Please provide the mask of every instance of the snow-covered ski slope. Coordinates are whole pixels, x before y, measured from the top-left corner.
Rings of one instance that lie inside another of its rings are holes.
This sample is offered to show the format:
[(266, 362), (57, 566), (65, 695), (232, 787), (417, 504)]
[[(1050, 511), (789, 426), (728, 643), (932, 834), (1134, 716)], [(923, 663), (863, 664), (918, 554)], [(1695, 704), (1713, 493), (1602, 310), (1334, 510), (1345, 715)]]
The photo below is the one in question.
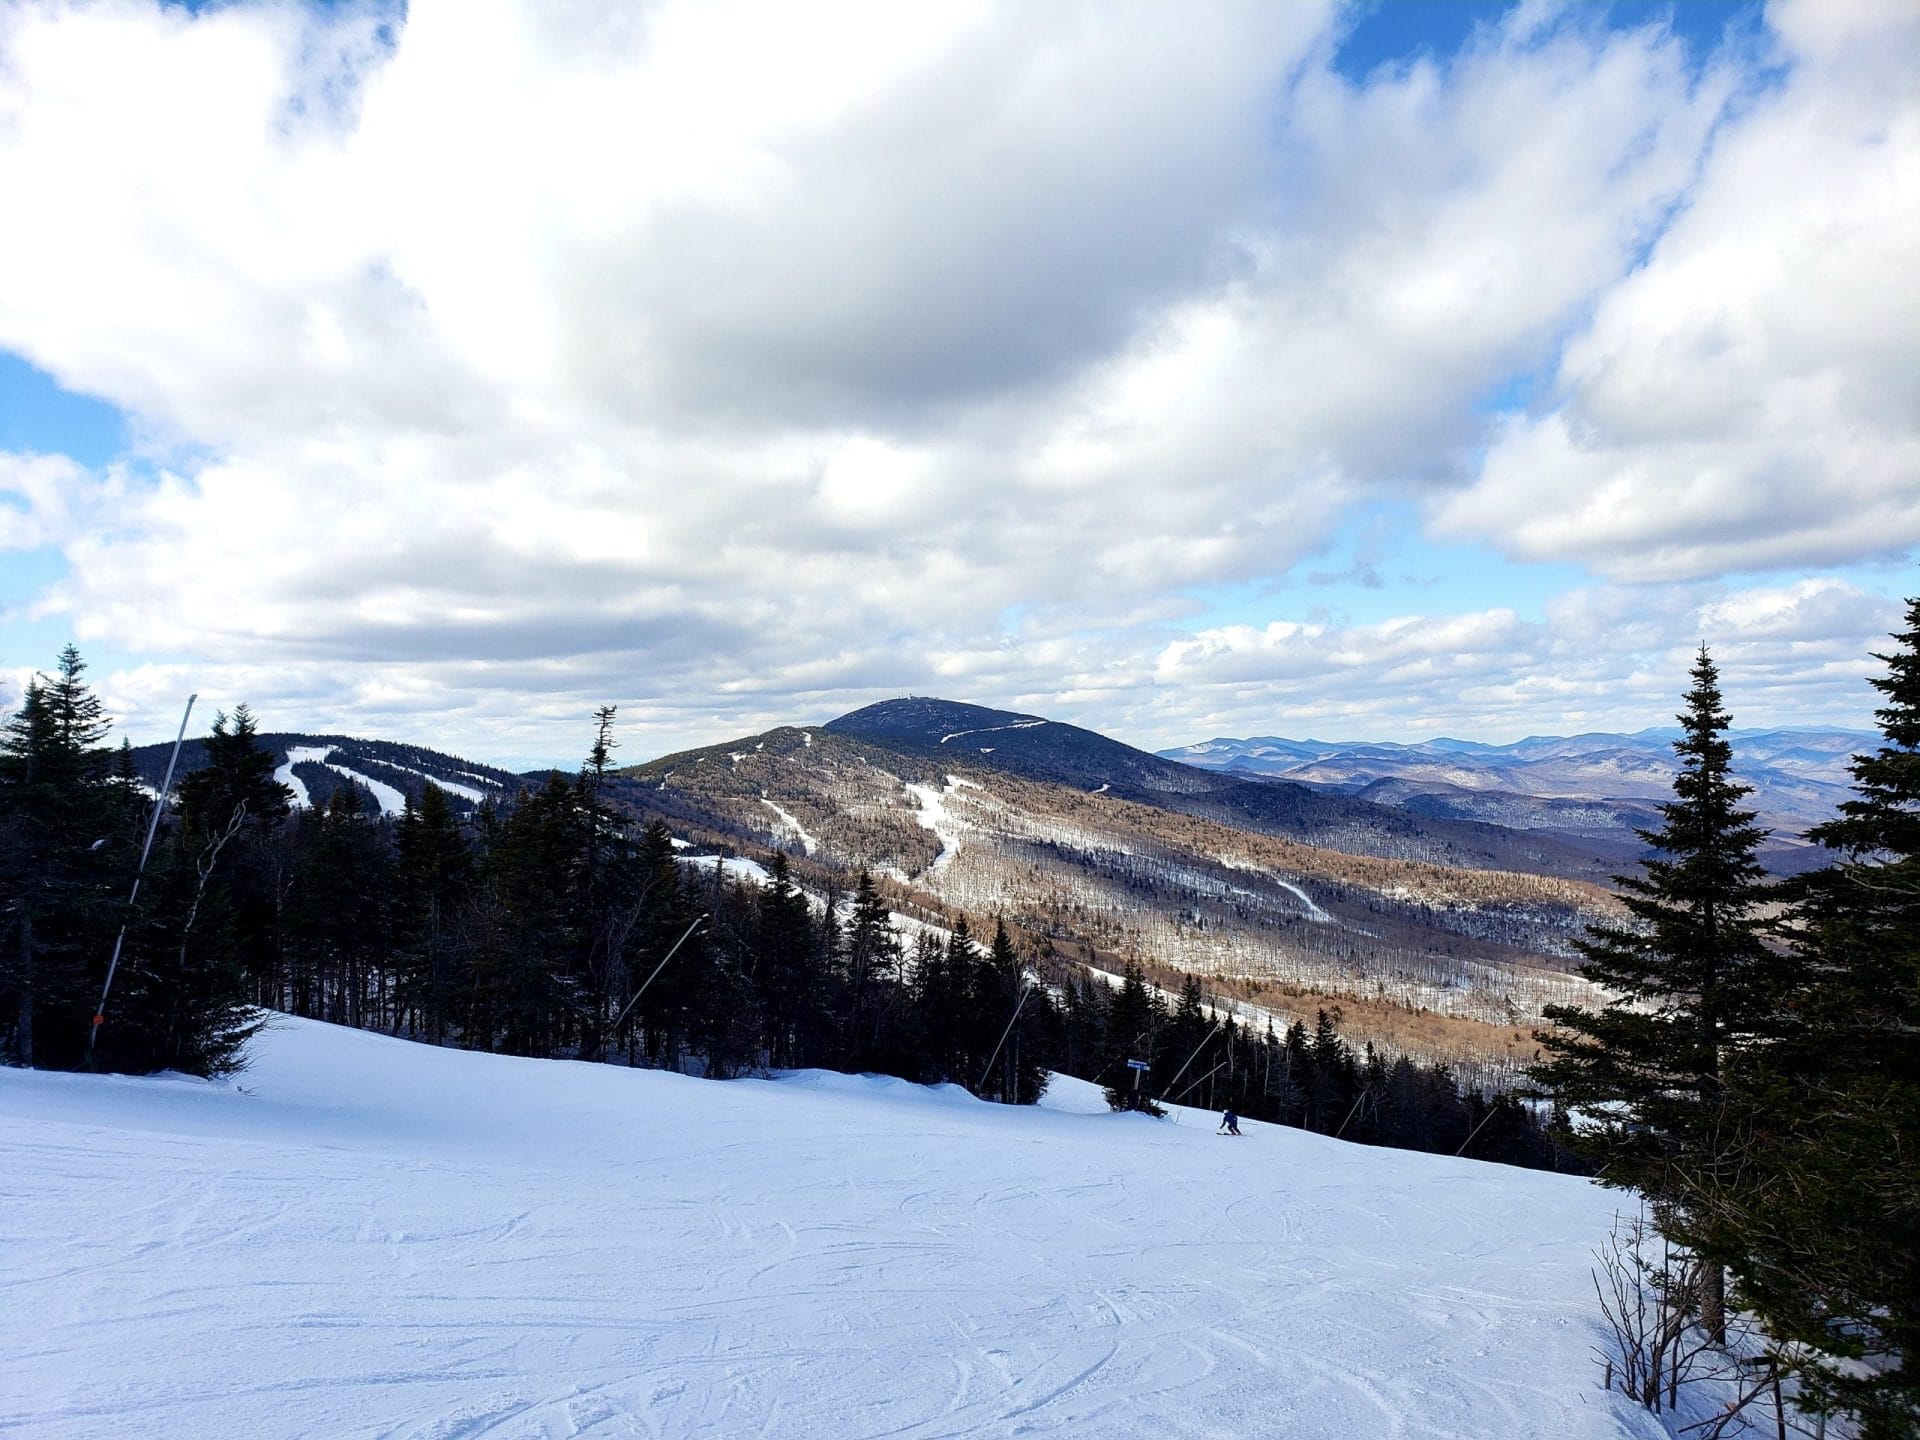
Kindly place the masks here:
[(28, 1437), (824, 1437), (1072, 1436), (1077, 1437), (1662, 1437), (1658, 1425), (1597, 1385), (1588, 1259), (1620, 1197), (1568, 1178), (1359, 1147), (1250, 1123), (1242, 1140), (1215, 1137), (1214, 1117), (1186, 1111), (1178, 1124), (1106, 1114), (1093, 1087), (1063, 1080), (1045, 1109), (1010, 1109), (888, 1080), (817, 1074), (739, 1083), (457, 1052), (284, 1019), (255, 1042), (256, 1063), (237, 1083), (0, 1072), (0, 1434)]

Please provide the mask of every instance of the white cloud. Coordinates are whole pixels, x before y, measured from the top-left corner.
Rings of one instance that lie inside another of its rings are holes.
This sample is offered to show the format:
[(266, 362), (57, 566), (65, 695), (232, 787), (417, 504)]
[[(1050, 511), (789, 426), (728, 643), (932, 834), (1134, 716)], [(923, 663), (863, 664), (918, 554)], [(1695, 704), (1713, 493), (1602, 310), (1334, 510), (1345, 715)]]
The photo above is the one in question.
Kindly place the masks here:
[[(1912, 356), (1904, 276), (1886, 275), (1892, 313), (1828, 315), (1844, 268), (1882, 264), (1901, 200), (1861, 199), (1878, 174), (1862, 126), (1911, 102), (1891, 79), (1861, 90), (1859, 49), (1823, 11), (1781, 16), (1803, 62), (1779, 97), (1752, 101), (1729, 65), (1698, 75), (1658, 29), (1605, 35), (1522, 13), (1443, 70), (1427, 62), (1353, 86), (1328, 69), (1337, 14), (1329, 5), (1169, 7), (416, 3), (387, 43), (376, 12), (15, 0), (0, 10), (0, 192), (27, 222), (0, 226), (0, 302), (0, 345), (131, 411), (167, 468), (145, 487), (19, 456), (1, 476), (0, 544), (61, 546), (69, 571), (42, 600), (88, 645), (183, 657), (278, 724), (401, 731), (525, 756), (548, 721), (610, 699), (667, 744), (915, 689), (1112, 708), (1163, 735), (1199, 712), (1139, 698), (1157, 683), (1261, 688), (1272, 675), (1383, 674), (1416, 697), (1507, 677), (1509, 714), (1534, 692), (1517, 667), (1558, 631), (1494, 613), (1380, 630), (1275, 626), (1176, 639), (1194, 589), (1271, 577), (1321, 550), (1355, 505), (1380, 494), (1446, 493), (1483, 443), (1488, 389), (1552, 357), (1570, 327), (1559, 409), (1508, 425), (1446, 523), (1521, 551), (1692, 577), (1732, 554), (1749, 566), (1884, 552), (1908, 523), (1891, 357)], [(1804, 128), (1788, 172), (1812, 180), (1843, 254), (1815, 266), (1805, 304), (1759, 273), (1772, 216), (1739, 208), (1772, 181), (1741, 159)], [(1729, 372), (1669, 361), (1730, 316), (1764, 320)], [(149, 666), (117, 680), (125, 714), (163, 713), (187, 669)], [(1765, 385), (1789, 340), (1819, 381), (1795, 409)], [(1804, 471), (1815, 453), (1850, 486), (1816, 517)], [(1795, 482), (1743, 500), (1763, 448)], [(1672, 482), (1680, 446), (1704, 447), (1698, 489)], [(1635, 255), (1683, 198), (1689, 210), (1631, 276)], [(1730, 511), (1740, 534), (1723, 546), (1702, 527)], [(1754, 403), (1767, 424), (1750, 439), (1732, 421)], [(1740, 267), (1719, 259), (1748, 230), (1757, 236)]]
[(80, 530), (89, 492), (93, 489), (93, 478), (78, 464), (63, 456), (23, 455), (0, 451), (0, 552), (30, 550), (64, 543)]
[(1526, 622), (1509, 610), (1407, 617), (1370, 624), (1282, 624), (1222, 627), (1167, 644), (1156, 659), (1154, 700), (1134, 710), (1134, 722), (1156, 735), (1275, 734), (1417, 740), (1443, 733), (1493, 739), (1597, 729), (1635, 730), (1664, 722), (1684, 690), (1697, 645), (1710, 645), (1736, 724), (1863, 723), (1870, 695), (1865, 677), (1882, 672), (1861, 639), (1890, 633), (1901, 617), (1898, 604), (1849, 584), (1826, 579), (1781, 587), (1664, 586), (1654, 590), (1605, 586), (1571, 592), (1551, 602), (1542, 621)]
[(1641, 268), (1600, 298), (1591, 325), (1566, 348), (1553, 409), (1509, 423), (1496, 438), (1477, 482), (1439, 509), (1443, 532), (1488, 537), (1524, 559), (1579, 559), (1620, 580), (1693, 578), (1738, 569), (1823, 565), (1903, 553), (1920, 542), (1920, 99), (1920, 13), (1909, 4), (1782, 4), (1771, 12), (1791, 67), (1777, 92), (1757, 98), (1720, 128), (1684, 210)]

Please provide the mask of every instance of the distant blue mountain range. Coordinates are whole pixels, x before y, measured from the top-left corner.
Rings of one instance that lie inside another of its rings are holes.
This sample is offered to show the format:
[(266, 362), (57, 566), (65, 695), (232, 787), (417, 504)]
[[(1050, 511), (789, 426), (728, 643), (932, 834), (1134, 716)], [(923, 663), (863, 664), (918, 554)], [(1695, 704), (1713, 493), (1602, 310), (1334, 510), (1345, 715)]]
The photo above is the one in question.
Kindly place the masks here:
[[(1632, 832), (1657, 823), (1657, 805), (1671, 797), (1677, 727), (1655, 727), (1628, 734), (1598, 732), (1567, 736), (1532, 736), (1503, 746), (1444, 737), (1421, 743), (1296, 740), (1283, 737), (1219, 738), (1159, 752), (1162, 757), (1228, 774), (1311, 785), (1436, 818), (1473, 819), (1632, 850), (1639, 845)], [(1754, 790), (1749, 802), (1773, 834), (1766, 855), (1773, 868), (1793, 871), (1819, 859), (1802, 838), (1808, 828), (1830, 817), (1850, 792), (1850, 757), (1880, 743), (1872, 732), (1814, 727), (1731, 732), (1736, 774)]]

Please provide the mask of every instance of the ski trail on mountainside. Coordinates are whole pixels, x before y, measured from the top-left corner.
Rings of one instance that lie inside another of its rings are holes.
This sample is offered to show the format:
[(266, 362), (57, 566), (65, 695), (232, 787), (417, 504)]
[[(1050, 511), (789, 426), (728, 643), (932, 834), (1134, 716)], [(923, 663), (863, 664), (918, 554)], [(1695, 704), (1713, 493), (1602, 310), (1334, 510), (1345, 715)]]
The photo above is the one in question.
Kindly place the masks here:
[(779, 805), (763, 796), (762, 803), (776, 815), (798, 838), (806, 855), (814, 854), (818, 846), (817, 839), (804, 828), (795, 816)]
[(944, 789), (936, 791), (933, 787), (922, 784), (907, 784), (904, 788), (918, 803), (916, 820), (924, 828), (932, 832), (941, 843), (941, 849), (924, 873), (936, 873), (950, 865), (961, 849), (961, 829), (944, 802), (959, 788), (972, 783), (948, 774)]

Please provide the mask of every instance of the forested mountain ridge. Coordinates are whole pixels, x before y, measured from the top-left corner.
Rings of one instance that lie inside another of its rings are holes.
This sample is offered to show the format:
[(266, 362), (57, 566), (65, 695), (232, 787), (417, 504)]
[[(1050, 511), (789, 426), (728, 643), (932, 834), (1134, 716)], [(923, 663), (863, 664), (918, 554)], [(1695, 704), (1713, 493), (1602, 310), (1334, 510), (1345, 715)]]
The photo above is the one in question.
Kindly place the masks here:
[[(1149, 788), (1154, 781), (1213, 780), (1074, 727), (944, 702), (908, 701), (872, 708), (821, 727), (786, 727), (626, 768), (611, 778), (608, 799), (638, 816), (660, 819), (701, 849), (785, 850), (796, 873), (818, 891), (848, 887), (858, 869), (871, 870), (895, 910), (936, 924), (955, 913), (987, 926), (996, 915), (1055, 950), (1117, 971), (1127, 956), (1158, 966), (1169, 987), (1186, 973), (1284, 1015), (1310, 1015), (1319, 1002), (1343, 1005), (1354, 1033), (1421, 1054), (1488, 1059), (1526, 1049), (1523, 1032), (1545, 1004), (1585, 990), (1570, 973), (1570, 940), (1614, 902), (1591, 881), (1335, 850), (1290, 837), (1274, 822), (1230, 824), (1235, 789), (1275, 793), (1256, 782), (1216, 783), (1198, 796)], [(1025, 748), (995, 743), (1011, 735), (1031, 739)], [(1400, 832), (1421, 839), (1418, 827), (1400, 816)]]
[(1556, 837), (1526, 833), (1468, 818), (1419, 815), (1398, 807), (1306, 785), (1266, 784), (1168, 759), (1064, 722), (937, 699), (913, 697), (874, 704), (826, 723), (823, 730), (867, 739), (899, 754), (951, 760), (961, 757), (975, 765), (1036, 780), (1093, 789), (1242, 828), (1349, 853), (1470, 868), (1525, 871), (1581, 879), (1604, 880), (1613, 868), (1609, 858)]
[[(783, 851), (815, 894), (848, 889), (860, 869), (870, 870), (897, 911), (938, 926), (961, 914), (983, 931), (1000, 915), (1032, 939), (1116, 972), (1132, 957), (1153, 969), (1170, 990), (1191, 973), (1281, 1016), (1310, 1016), (1320, 1002), (1342, 1005), (1354, 1033), (1416, 1054), (1507, 1063), (1544, 1005), (1585, 993), (1570, 972), (1570, 940), (1612, 905), (1592, 856), (1490, 825), (1429, 818), (1308, 787), (1223, 776), (1166, 760), (1073, 725), (949, 701), (906, 698), (867, 707), (818, 727), (786, 727), (625, 768), (607, 776), (607, 800), (640, 820), (660, 819), (695, 853)], [(351, 785), (367, 815), (395, 814), (432, 784), (458, 815), (488, 797), (505, 806), (546, 780), (395, 742), (284, 732), (258, 735), (300, 805), (324, 807)], [(135, 769), (148, 787), (160, 784), (170, 747), (152, 744), (134, 750)], [(204, 764), (203, 742), (190, 738), (180, 758), (182, 776)]]
[[(1671, 727), (1655, 727), (1628, 734), (1595, 732), (1566, 736), (1532, 736), (1505, 746), (1442, 738), (1415, 744), (1222, 737), (1158, 752), (1160, 758), (1234, 776), (1307, 786), (1434, 818), (1478, 820), (1555, 837), (1630, 862), (1645, 850), (1636, 833), (1657, 825), (1656, 806), (1670, 797), (1674, 768)], [(1841, 728), (1733, 731), (1734, 763), (1770, 836), (1761, 849), (1761, 860), (1777, 873), (1793, 873), (1819, 859), (1803, 832), (1826, 819), (1848, 794), (1850, 758), (1873, 745), (1873, 735)]]
[[(506, 802), (531, 780), (508, 770), (459, 758), (415, 744), (340, 736), (281, 732), (256, 735), (257, 743), (274, 754), (277, 778), (294, 791), (295, 806), (325, 808), (339, 789), (356, 787), (368, 815), (397, 814), (408, 797), (418, 803), (423, 787), (430, 783), (441, 789), (453, 814), (467, 814), (487, 797)], [(132, 747), (135, 774), (144, 785), (155, 790), (164, 780), (172, 748), (170, 743)], [(207, 763), (205, 742), (190, 735), (181, 748), (175, 779), (202, 769)]]

